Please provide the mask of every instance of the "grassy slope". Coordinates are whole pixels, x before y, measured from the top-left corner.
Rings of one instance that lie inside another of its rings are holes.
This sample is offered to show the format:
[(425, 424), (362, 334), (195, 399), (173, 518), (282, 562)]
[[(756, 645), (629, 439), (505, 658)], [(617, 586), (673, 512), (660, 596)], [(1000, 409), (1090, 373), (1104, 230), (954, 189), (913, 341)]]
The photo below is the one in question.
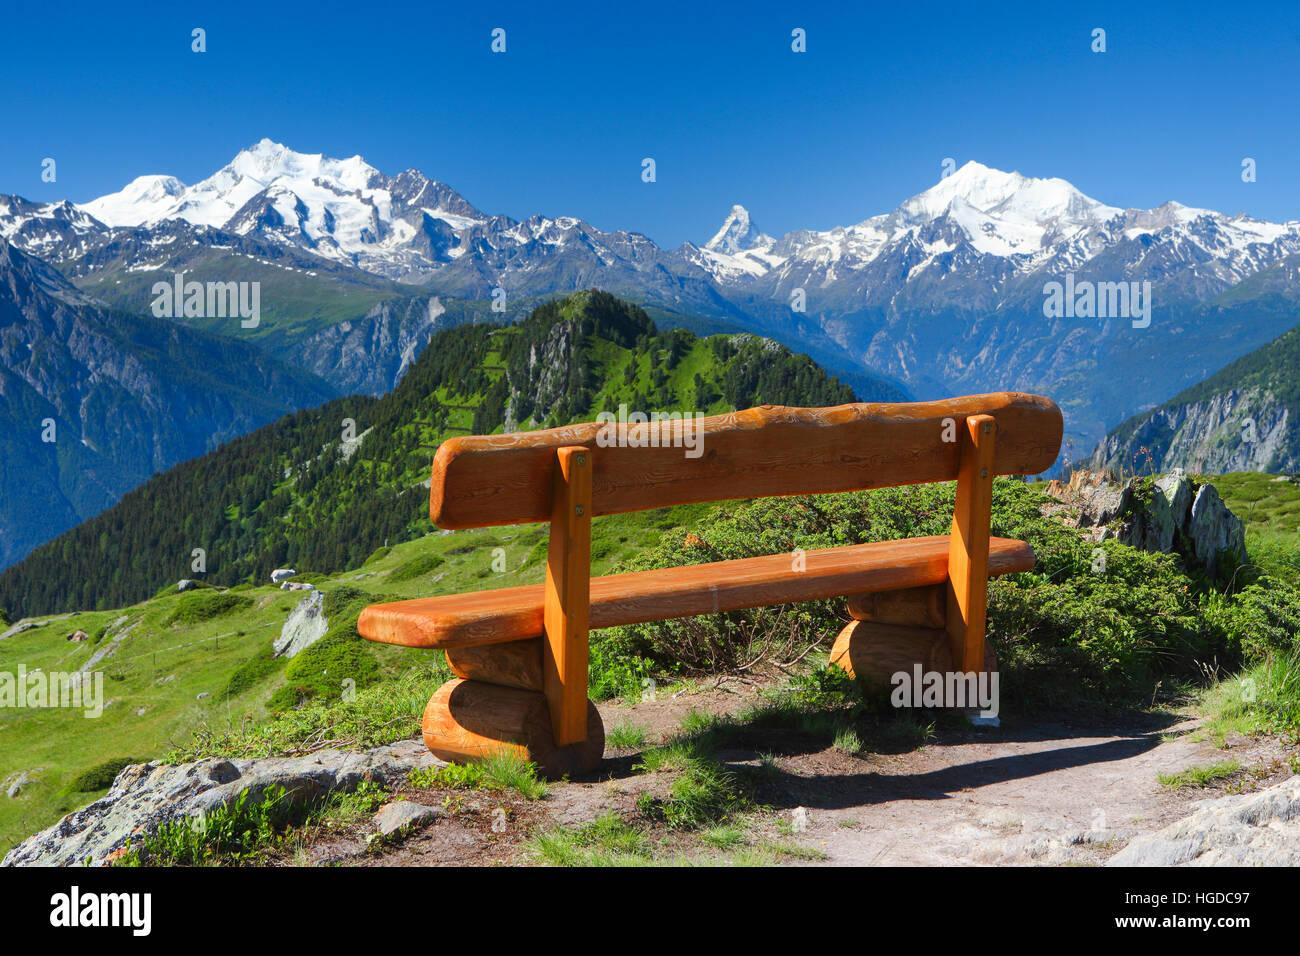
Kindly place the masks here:
[[(253, 600), (251, 606), (203, 623), (165, 625), (182, 596), (171, 592), (125, 609), (80, 613), (68, 618), (43, 618), (45, 625), (0, 641), (0, 671), (17, 672), (19, 666), (73, 672), (106, 644), (68, 643), (65, 636), (80, 628), (92, 638), (124, 615), (134, 627), (115, 652), (96, 667), (104, 673), (104, 698), (113, 702), (98, 719), (88, 719), (79, 711), (52, 709), (0, 709), (0, 782), (19, 771), (32, 771), (37, 781), (12, 800), (0, 795), (0, 855), (19, 840), (106, 792), (64, 793), (65, 788), (76, 776), (112, 758), (156, 758), (203, 726), (219, 732), (264, 718), (268, 694), (284, 682), (283, 669), (233, 698), (221, 697), (232, 674), (251, 657), (266, 652), (301, 595), (267, 586), (233, 592)], [(326, 593), (344, 582), (387, 600), (542, 582), (546, 534), (543, 524), (514, 527), (433, 534), (380, 551), (364, 567), (330, 576), (317, 583)], [(663, 529), (695, 520), (709, 506), (689, 506), (596, 519), (593, 526), (593, 569), (598, 574), (655, 543)], [(441, 654), (366, 644), (389, 675), (412, 665), (418, 656), (441, 660)], [(396, 570), (428, 558), (444, 559), (432, 572), (394, 583), (387, 580)], [(494, 548), (504, 548), (507, 572), (493, 572)]]

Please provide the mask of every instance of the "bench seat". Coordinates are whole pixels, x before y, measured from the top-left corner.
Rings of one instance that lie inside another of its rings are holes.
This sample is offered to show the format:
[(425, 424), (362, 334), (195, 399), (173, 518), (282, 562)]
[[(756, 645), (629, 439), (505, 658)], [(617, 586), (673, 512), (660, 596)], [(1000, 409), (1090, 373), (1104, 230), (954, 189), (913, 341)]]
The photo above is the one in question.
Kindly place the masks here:
[[(793, 571), (793, 557), (790, 553), (591, 578), (590, 584), (590, 628), (601, 628), (725, 611), (941, 584), (947, 579), (951, 537), (944, 535), (878, 542), (806, 551), (803, 571)], [(535, 585), (415, 599), (370, 606), (362, 612), (357, 625), (362, 636), (373, 641), (420, 648), (455, 648), (534, 638), (543, 634), (544, 586)], [(1031, 547), (1021, 540), (990, 538), (988, 575), (1032, 570), (1035, 558)]]

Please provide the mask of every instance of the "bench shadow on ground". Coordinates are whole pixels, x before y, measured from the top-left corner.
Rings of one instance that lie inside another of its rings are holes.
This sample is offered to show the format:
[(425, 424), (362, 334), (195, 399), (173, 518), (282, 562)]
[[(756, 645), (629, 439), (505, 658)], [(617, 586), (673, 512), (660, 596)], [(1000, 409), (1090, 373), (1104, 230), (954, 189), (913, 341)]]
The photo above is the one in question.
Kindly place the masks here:
[[(864, 751), (859, 757), (835, 751), (828, 736), (794, 728), (746, 725), (743, 721), (732, 722), (721, 734), (723, 745), (714, 750), (714, 758), (750, 783), (760, 802), (777, 810), (799, 807), (828, 810), (847, 809), (900, 800), (945, 800), (961, 792), (1059, 771), (1135, 758), (1180, 733), (1169, 730), (1184, 720), (1174, 714), (1139, 712), (1083, 724), (1009, 721), (1004, 727), (981, 730), (945, 729), (924, 741), (924, 752), (942, 751), (954, 761), (945, 767), (910, 772), (893, 760), (888, 768), (872, 769), (872, 762), (884, 758), (908, 759), (909, 755), (922, 753), (922, 746), (916, 740), (892, 739), (891, 733), (864, 735)], [(607, 757), (598, 776), (606, 780), (638, 777), (640, 752)], [(985, 746), (1005, 748), (1022, 745), (1033, 749), (979, 759), (967, 759)], [(1035, 744), (1072, 741), (1079, 743), (1036, 749)], [(776, 759), (760, 769), (759, 757), (767, 755)]]

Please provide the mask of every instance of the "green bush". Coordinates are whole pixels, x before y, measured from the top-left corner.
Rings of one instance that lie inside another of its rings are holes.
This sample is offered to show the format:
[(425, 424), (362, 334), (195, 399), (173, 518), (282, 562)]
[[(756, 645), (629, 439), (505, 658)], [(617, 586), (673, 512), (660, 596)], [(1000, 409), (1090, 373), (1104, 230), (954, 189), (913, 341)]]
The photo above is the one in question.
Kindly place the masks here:
[(354, 618), (367, 606), (379, 600), (375, 595), (350, 585), (339, 585), (324, 592), (322, 603), (322, 614), (333, 624), (342, 623), (340, 619), (345, 616), (350, 615)]
[(277, 658), (269, 651), (263, 651), (253, 656), (238, 667), (231, 675), (220, 696), (224, 698), (231, 698), (249, 689), (273, 675), (283, 668), (286, 662), (284, 658)]
[(251, 606), (254, 602), (249, 598), (238, 595), (213, 591), (204, 591), (197, 593), (186, 593), (181, 596), (175, 608), (162, 622), (164, 626), (179, 624), (191, 625), (214, 619)]
[[(1175, 555), (1145, 553), (1111, 540), (1098, 545), (1040, 511), (1045, 495), (1020, 481), (1001, 479), (994, 484), (992, 534), (1028, 541), (1037, 556), (1034, 571), (995, 578), (989, 585), (989, 634), (998, 658), (1007, 698), (1029, 706), (1080, 699), (1130, 701), (1149, 694), (1160, 679), (1199, 676), (1201, 661), (1230, 666), (1295, 646), (1300, 628), (1300, 588), (1272, 578), (1231, 594), (1216, 590), (1200, 576), (1188, 574)], [(659, 544), (624, 564), (618, 570), (642, 570), (873, 541), (949, 533), (955, 486), (948, 483), (842, 494), (770, 499), (720, 509), (693, 529), (679, 528), (665, 533)], [(777, 657), (818, 640), (828, 643), (846, 621), (842, 600), (757, 609), (609, 629), (593, 638), (593, 658), (612, 663), (593, 668), (593, 688), (605, 689), (604, 680), (625, 688), (639, 672), (632, 662), (644, 661), (646, 669), (668, 674), (727, 671), (766, 654)]]
[(70, 794), (95, 792), (109, 789), (117, 776), (126, 766), (144, 761), (135, 758), (122, 757), (106, 760), (80, 773), (63, 789)]
[(388, 579), (391, 582), (400, 582), (410, 580), (430, 573), (445, 561), (441, 556), (433, 555), (422, 555), (402, 565), (390, 572)]
[(370, 647), (357, 631), (354, 617), (341, 624), (331, 626), (325, 635), (292, 658), (285, 671), (286, 682), (294, 687), (308, 690), (323, 697), (340, 696), (348, 686), (344, 681), (353, 681), (352, 689), (359, 689), (371, 685), (379, 679), (380, 671)]
[(1293, 654), (1300, 649), (1300, 587), (1276, 578), (1263, 576), (1228, 599), (1210, 603), (1206, 610), (1208, 618), (1227, 634), (1247, 660), (1268, 660), (1278, 653)]

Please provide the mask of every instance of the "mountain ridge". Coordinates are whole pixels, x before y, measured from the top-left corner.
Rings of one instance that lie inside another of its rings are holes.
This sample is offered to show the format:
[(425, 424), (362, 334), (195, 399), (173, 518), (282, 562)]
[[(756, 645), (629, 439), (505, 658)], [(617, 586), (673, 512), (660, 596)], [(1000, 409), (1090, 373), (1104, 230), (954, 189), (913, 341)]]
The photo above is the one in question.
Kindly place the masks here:
[[(827, 230), (796, 229), (775, 238), (759, 231), (746, 207), (734, 206), (712, 239), (664, 250), (638, 231), (599, 229), (575, 217), (534, 215), (522, 220), (486, 213), (445, 185), (411, 169), (390, 178), (356, 157), (337, 161), (262, 140), (192, 188), (156, 176), (87, 204), (37, 204), (0, 197), (0, 232), (68, 272), (82, 289), (105, 296), (151, 277), (148, 251), (164, 243), (257, 244), (252, 256), (306, 272), (329, 273), (330, 291), (361, 285), (348, 316), (331, 293), (328, 316), (311, 296), (285, 321), (309, 334), (405, 295), (436, 295), (447, 310), (444, 325), (484, 316), (471, 303), (528, 302), (595, 286), (650, 307), (739, 327), (813, 355), (830, 370), (898, 381), (916, 399), (1011, 388), (1052, 395), (1066, 412), (1067, 449), (1092, 448), (1113, 424), (1160, 403), (1206, 375), (1300, 322), (1300, 307), (1280, 312), (1243, 294), (1266, 272), (1297, 286), (1285, 263), (1300, 253), (1300, 221), (1273, 223), (1172, 202), (1147, 210), (1106, 205), (1060, 179), (1030, 177), (969, 162), (888, 212)], [(1150, 328), (1131, 328), (1125, 316), (1062, 320), (1044, 316), (1045, 288), (1068, 274), (1085, 283), (1150, 283), (1154, 314)], [(1221, 335), (1213, 323), (1227, 310), (1233, 335)], [(138, 285), (120, 307), (143, 307)], [(1158, 359), (1172, 347), (1187, 358), (1183, 364)], [(142, 225), (109, 227), (90, 213)], [(234, 269), (214, 253), (209, 269)], [(195, 219), (161, 218), (170, 211)], [(129, 234), (135, 252), (120, 248)], [(394, 352), (382, 361), (400, 368)]]

